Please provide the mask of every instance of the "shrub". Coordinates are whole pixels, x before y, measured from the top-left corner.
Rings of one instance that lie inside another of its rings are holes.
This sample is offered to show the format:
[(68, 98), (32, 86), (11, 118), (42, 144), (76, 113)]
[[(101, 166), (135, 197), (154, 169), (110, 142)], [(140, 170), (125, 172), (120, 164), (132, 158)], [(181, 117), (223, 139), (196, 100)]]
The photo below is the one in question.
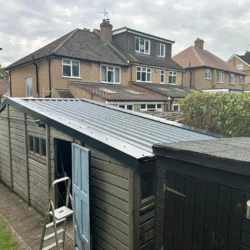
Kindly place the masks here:
[(183, 123), (187, 125), (209, 130), (210, 131), (235, 137), (244, 136), (250, 136), (250, 93), (239, 94), (229, 93), (198, 93), (193, 93), (187, 96), (182, 102)]

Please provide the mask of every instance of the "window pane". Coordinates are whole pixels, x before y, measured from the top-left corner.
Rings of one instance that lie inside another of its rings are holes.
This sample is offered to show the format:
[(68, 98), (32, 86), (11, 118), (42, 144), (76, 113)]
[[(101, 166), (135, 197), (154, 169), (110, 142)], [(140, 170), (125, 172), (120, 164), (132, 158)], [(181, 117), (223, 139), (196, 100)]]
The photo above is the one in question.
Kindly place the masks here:
[(157, 109), (161, 109), (161, 104), (157, 104)]
[(136, 38), (136, 51), (139, 51), (139, 38)]
[(147, 107), (147, 109), (155, 109), (155, 104), (148, 104)]
[(63, 65), (63, 76), (71, 76), (71, 67), (66, 65)]
[(137, 80), (140, 81), (141, 80), (141, 76), (140, 72), (137, 72)]
[(146, 109), (146, 105), (145, 104), (141, 104), (141, 109)]
[(64, 59), (63, 60), (63, 64), (66, 64), (70, 65), (70, 60)]
[(108, 71), (108, 82), (114, 82), (113, 73), (114, 75), (113, 71)]
[(149, 53), (149, 41), (145, 41), (145, 53)]
[(30, 78), (26, 78), (25, 82), (26, 80), (26, 97), (32, 97), (32, 77), (28, 77)]
[(101, 81), (106, 81), (107, 80), (106, 77), (106, 66), (101, 66)]
[(29, 136), (29, 151), (35, 152), (34, 151), (34, 147), (33, 136)]
[(144, 52), (144, 39), (140, 39), (140, 52)]
[(79, 65), (80, 67), (79, 62), (77, 62), (73, 61), (72, 64), (72, 68), (73, 66), (72, 72), (74, 77), (80, 77), (79, 74)]
[(120, 69), (119, 68), (115, 68), (115, 82), (119, 83), (120, 81)]
[(41, 154), (40, 153), (40, 145), (39, 141), (40, 141), (38, 137), (34, 137), (35, 139), (35, 153)]
[(127, 109), (129, 110), (133, 110), (133, 106), (131, 105), (127, 105)]
[(42, 156), (46, 156), (46, 140), (45, 139), (41, 139), (41, 154)]
[(141, 81), (146, 81), (146, 74), (147, 73), (143, 72), (141, 74), (142, 77)]
[(125, 105), (119, 105), (119, 107), (125, 109)]
[(141, 198), (142, 200), (151, 196), (154, 195), (154, 175), (153, 171), (151, 171), (146, 173), (142, 175), (141, 176)]

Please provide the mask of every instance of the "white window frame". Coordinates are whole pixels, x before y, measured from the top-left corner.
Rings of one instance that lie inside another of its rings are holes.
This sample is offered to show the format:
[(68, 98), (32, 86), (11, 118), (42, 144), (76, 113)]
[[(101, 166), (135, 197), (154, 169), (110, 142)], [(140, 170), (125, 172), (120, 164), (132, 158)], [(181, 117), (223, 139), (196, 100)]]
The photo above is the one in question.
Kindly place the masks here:
[[(140, 107), (140, 110), (143, 111), (162, 111), (162, 104), (159, 104), (150, 103), (146, 104), (141, 104)], [(148, 108), (148, 105), (155, 105), (155, 106), (154, 110), (153, 108)], [(157, 105), (161, 105), (161, 108), (157, 108)], [(145, 105), (145, 108), (142, 108), (141, 106), (144, 105)]]
[[(80, 79), (80, 68), (81, 64), (79, 60), (75, 60), (64, 58), (62, 60), (62, 77), (65, 78), (71, 78)], [(79, 76), (77, 77), (78, 76), (73, 76), (73, 62), (78, 62), (79, 64)], [(70, 66), (71, 72), (71, 76), (64, 76), (63, 68), (64, 64), (66, 66)], [(69, 60), (70, 62), (70, 64), (65, 63), (64, 60)]]
[[(237, 66), (236, 66), (238, 70), (243, 70), (243, 65), (244, 67), (243, 63), (238, 63)], [(240, 66), (240, 67), (239, 68), (239, 66)]]
[[(177, 72), (175, 71), (169, 71), (169, 75), (168, 80), (169, 84), (174, 85), (178, 84), (177, 83)], [(175, 77), (175, 83), (169, 81), (170, 76), (173, 77)]]
[(128, 106), (132, 106), (132, 110), (134, 110), (134, 105), (132, 104), (119, 104), (118, 107), (121, 108), (120, 106), (124, 106), (125, 108), (123, 109), (129, 110), (131, 110), (126, 107)]
[[(135, 52), (145, 54), (150, 55), (150, 40), (144, 38), (136, 37), (135, 38)], [(141, 40), (144, 40), (143, 45), (143, 51), (140, 51), (140, 48)], [(139, 40), (139, 50), (137, 50), (136, 45), (136, 41)], [(146, 42), (148, 42), (148, 52), (144, 51), (146, 50)]]
[[(160, 84), (164, 84), (165, 82), (165, 72), (166, 71), (162, 70), (160, 72)], [(162, 79), (162, 75), (163, 77), (163, 82)]]
[[(121, 68), (120, 66), (116, 66), (112, 65), (101, 64), (100, 69), (100, 78), (101, 82), (100, 80), (101, 83), (116, 84), (120, 84), (121, 82)], [(113, 67), (113, 76), (114, 82), (103, 81), (102, 78), (102, 67), (106, 67), (106, 74), (108, 74), (108, 71), (112, 71), (111, 70), (107, 68), (109, 67)], [(115, 82), (115, 70), (116, 68), (119, 69), (119, 82)]]
[(163, 58), (165, 58), (165, 51), (166, 45), (162, 43), (159, 43), (156, 45), (159, 46), (160, 49), (159, 50), (160, 54), (158, 54), (158, 47), (157, 48), (157, 56)]
[[(136, 82), (147, 82), (151, 83), (152, 75), (152, 69), (150, 68), (143, 67), (137, 66), (136, 69)], [(146, 81), (142, 81), (141, 78), (142, 80), (142, 73), (146, 72), (144, 73), (146, 73)], [(140, 72), (140, 80), (137, 79), (138, 72)], [(148, 80), (148, 72), (150, 75), (150, 80)], [(139, 68), (140, 70), (140, 71), (138, 70)], [(147, 71), (150, 70), (150, 72)]]
[(174, 110), (174, 106), (177, 106), (178, 107), (178, 111), (180, 111), (180, 109), (181, 105), (179, 104), (173, 104), (172, 107), (172, 111), (177, 111), (175, 110)]
[[(26, 93), (26, 97), (33, 97), (33, 90), (32, 92), (33, 85), (33, 81), (32, 77), (28, 77), (26, 78), (25, 79), (25, 83)], [(30, 83), (29, 81), (30, 79)]]
[(211, 69), (205, 69), (205, 79), (207, 80), (211, 80)]
[(216, 82), (219, 83), (224, 83), (224, 71), (219, 70), (217, 71), (216, 72)]
[[(233, 73), (229, 73), (229, 84), (230, 84), (234, 85), (235, 83), (235, 74)], [(232, 77), (232, 78), (231, 79), (231, 77)]]
[[(243, 85), (244, 83), (244, 78), (241, 74), (239, 77), (239, 84)], [(242, 78), (242, 83), (241, 81)]]

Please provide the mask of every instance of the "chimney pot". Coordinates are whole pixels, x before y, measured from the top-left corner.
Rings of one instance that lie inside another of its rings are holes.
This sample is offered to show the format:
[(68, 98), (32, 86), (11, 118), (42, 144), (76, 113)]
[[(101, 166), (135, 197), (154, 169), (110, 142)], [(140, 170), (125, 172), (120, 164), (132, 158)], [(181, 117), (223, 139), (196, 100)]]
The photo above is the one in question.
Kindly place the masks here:
[(199, 38), (197, 38), (194, 43), (196, 49), (197, 48), (201, 50), (205, 49), (204, 48), (204, 40), (203, 40)]
[(103, 21), (100, 25), (100, 37), (103, 42), (111, 41), (112, 39), (112, 29), (113, 27), (111, 23), (110, 25), (110, 20), (108, 19), (103, 19)]

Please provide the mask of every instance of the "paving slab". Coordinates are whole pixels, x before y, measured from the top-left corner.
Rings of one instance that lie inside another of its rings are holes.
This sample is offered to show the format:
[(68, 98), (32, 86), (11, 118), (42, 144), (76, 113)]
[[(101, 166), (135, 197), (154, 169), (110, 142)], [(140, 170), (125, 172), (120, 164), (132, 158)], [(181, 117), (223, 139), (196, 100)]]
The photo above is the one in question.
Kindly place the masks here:
[[(0, 181), (0, 214), (7, 222), (10, 226), (11, 230), (14, 234), (16, 241), (20, 241), (17, 246), (26, 244), (31, 250), (38, 250), (40, 242), (43, 225), (44, 221), (44, 217), (31, 207), (27, 205), (27, 203), (15, 193), (11, 192), (11, 190)], [(68, 237), (66, 237), (65, 250), (74, 250), (73, 241)]]

